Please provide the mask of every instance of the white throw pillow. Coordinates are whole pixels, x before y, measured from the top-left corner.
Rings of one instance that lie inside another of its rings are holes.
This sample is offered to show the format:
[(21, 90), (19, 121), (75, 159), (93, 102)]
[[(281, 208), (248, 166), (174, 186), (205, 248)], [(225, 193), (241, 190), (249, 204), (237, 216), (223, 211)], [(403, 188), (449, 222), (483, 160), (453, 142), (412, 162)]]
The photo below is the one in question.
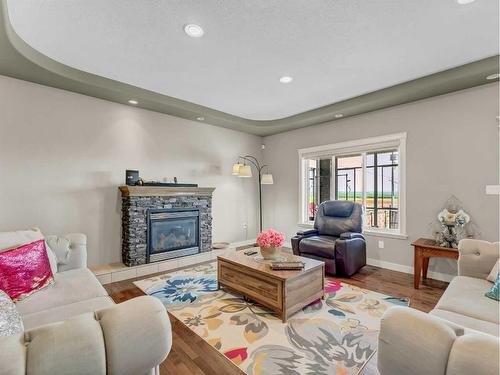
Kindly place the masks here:
[(4, 291), (0, 290), (0, 336), (9, 336), (14, 335), (23, 331), (24, 329), (22, 321), (19, 312), (18, 312), (14, 303), (10, 298)]
[[(24, 230), (8, 232), (0, 232), (0, 252), (20, 246), (26, 244), (45, 238), (42, 232), (37, 228), (33, 228), (29, 230)], [(51, 270), (54, 275), (57, 273), (57, 258), (55, 254), (51, 249), (46, 242), (46, 248)]]
[(496, 280), (500, 265), (499, 266), (500, 261), (500, 258), (499, 258), (494, 266), (491, 271), (487, 278), (487, 280), (494, 283)]

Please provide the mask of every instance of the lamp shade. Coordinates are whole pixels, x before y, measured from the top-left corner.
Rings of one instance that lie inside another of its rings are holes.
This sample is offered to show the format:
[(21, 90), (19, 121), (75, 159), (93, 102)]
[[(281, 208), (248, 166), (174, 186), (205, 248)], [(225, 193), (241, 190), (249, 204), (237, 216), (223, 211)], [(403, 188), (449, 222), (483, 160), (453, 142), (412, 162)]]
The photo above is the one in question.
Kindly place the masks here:
[(273, 184), (273, 178), (272, 174), (262, 174), (261, 179), (261, 183), (262, 185), (267, 184)]
[(242, 165), (243, 167), (243, 164), (239, 163), (235, 163), (232, 168), (232, 175), (238, 176), (239, 174), (239, 170)]
[(246, 178), (248, 177), (252, 177), (251, 165), (243, 165), (239, 167), (239, 172), (238, 176), (240, 177), (244, 177)]

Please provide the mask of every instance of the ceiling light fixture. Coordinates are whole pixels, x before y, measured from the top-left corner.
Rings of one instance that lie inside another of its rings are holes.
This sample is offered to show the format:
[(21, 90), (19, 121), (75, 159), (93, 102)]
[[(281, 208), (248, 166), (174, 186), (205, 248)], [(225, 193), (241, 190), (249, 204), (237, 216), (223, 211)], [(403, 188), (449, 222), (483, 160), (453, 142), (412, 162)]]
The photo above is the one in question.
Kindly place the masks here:
[(476, 0), (457, 0), (457, 3), (461, 5), (466, 5), (471, 3), (475, 1)]
[(206, 119), (204, 117), (200, 116), (195, 119), (199, 121), (203, 121)]
[(494, 80), (500, 78), (500, 73), (496, 73), (494, 74), (489, 75), (485, 78), (488, 80)]
[(184, 30), (187, 35), (191, 37), (196, 37), (194, 38), (202, 37), (204, 34), (202, 27), (196, 24), (188, 24), (184, 26)]
[(336, 118), (342, 118), (343, 116), (343, 114), (342, 113), (338, 113), (333, 116)]
[(293, 81), (293, 77), (289, 76), (284, 76), (280, 77), (279, 81), (284, 84), (289, 83)]
[(130, 99), (132, 100), (128, 100), (128, 103), (133, 105), (137, 105), (138, 103), (138, 101), (136, 100)]

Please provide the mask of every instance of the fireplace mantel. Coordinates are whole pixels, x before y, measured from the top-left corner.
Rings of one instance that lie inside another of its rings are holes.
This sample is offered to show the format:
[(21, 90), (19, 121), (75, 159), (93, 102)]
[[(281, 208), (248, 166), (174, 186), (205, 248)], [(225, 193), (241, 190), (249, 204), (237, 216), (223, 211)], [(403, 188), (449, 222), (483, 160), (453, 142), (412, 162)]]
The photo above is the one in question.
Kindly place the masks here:
[(211, 196), (215, 188), (211, 187), (172, 187), (150, 186), (128, 186), (120, 186), (119, 189), (121, 191), (122, 197), (137, 197), (170, 196), (177, 196), (181, 195), (190, 196)]

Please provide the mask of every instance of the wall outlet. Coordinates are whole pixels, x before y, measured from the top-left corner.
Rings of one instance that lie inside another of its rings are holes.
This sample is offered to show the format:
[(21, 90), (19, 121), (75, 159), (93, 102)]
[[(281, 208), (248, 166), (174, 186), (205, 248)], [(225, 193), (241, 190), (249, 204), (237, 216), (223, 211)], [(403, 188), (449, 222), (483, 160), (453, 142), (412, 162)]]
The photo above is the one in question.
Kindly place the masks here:
[(385, 245), (383, 240), (379, 240), (378, 243), (378, 247), (379, 249), (383, 249)]
[(244, 222), (243, 225), (243, 229), (245, 229), (246, 230), (248, 226), (246, 222)]

